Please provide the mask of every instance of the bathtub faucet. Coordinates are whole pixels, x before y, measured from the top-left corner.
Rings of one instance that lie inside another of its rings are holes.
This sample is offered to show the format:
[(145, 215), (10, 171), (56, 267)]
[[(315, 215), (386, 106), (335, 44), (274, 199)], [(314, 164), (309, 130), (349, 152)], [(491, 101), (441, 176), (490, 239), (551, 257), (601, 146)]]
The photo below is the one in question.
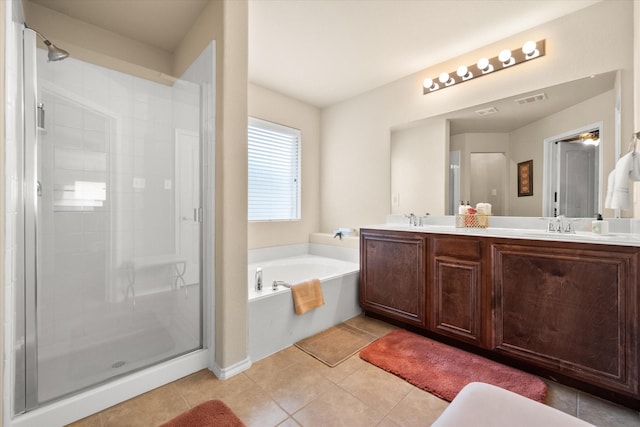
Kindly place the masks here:
[(255, 290), (258, 291), (262, 290), (262, 270), (259, 266), (256, 270), (255, 275)]

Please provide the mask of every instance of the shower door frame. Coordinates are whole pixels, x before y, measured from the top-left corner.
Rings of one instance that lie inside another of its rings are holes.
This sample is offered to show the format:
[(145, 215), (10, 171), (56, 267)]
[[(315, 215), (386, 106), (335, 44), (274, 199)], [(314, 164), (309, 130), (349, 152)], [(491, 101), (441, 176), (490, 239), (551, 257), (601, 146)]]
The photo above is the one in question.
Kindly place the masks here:
[(36, 36), (34, 31), (24, 27), (23, 32), (23, 89), (24, 138), (22, 163), (23, 173), (22, 197), (23, 237), (23, 271), (24, 287), (22, 292), (23, 300), (17, 298), (16, 315), (16, 324), (20, 319), (24, 319), (24, 326), (23, 335), (15, 338), (24, 340), (24, 369), (22, 373), (20, 367), (16, 362), (16, 384), (19, 384), (19, 374), (24, 377), (24, 389), (16, 392), (14, 398), (14, 414), (28, 411), (38, 406), (37, 385), (37, 308), (36, 304), (37, 274), (37, 237), (38, 223), (37, 212), (38, 206), (37, 181), (37, 125), (36, 121), (37, 101)]
[[(22, 72), (23, 80), (21, 88), (23, 101), (22, 116), (23, 143), (18, 161), (22, 179), (18, 192), (21, 202), (17, 225), (17, 231), (21, 237), (16, 261), (18, 281), (25, 286), (18, 286), (14, 295), (16, 319), (14, 342), (14, 382), (12, 415), (19, 415), (49, 405), (38, 400), (37, 298), (38, 270), (38, 195), (39, 191), (38, 172), (38, 133), (36, 123), (37, 101), (36, 36), (34, 31), (24, 28), (22, 36)], [(188, 366), (197, 366), (197, 370), (210, 366), (210, 356), (213, 346), (211, 333), (203, 319), (213, 318), (213, 305), (206, 300), (212, 296), (211, 268), (205, 268), (204, 259), (214, 251), (205, 235), (210, 224), (206, 212), (212, 202), (207, 194), (205, 177), (212, 175), (213, 162), (205, 157), (213, 153), (213, 140), (205, 125), (209, 112), (205, 111), (207, 103), (202, 99), (215, 95), (206, 93), (201, 83), (200, 103), (199, 144), (200, 161), (199, 182), (200, 205), (198, 209), (200, 261), (199, 276), (200, 317), (199, 324), (200, 347), (187, 353), (188, 359), (182, 353), (167, 361), (154, 363), (138, 370), (126, 373), (124, 377), (134, 375), (137, 381), (148, 375), (156, 376), (159, 383), (176, 374), (178, 378), (192, 372)], [(173, 364), (180, 373), (160, 374), (149, 372), (163, 364)], [(115, 378), (73, 392), (77, 393), (104, 385), (104, 393), (111, 394), (113, 386), (109, 385)], [(57, 401), (68, 399), (68, 394), (55, 399)], [(215, 62), (215, 43), (213, 57)], [(127, 398), (121, 394), (118, 398)]]

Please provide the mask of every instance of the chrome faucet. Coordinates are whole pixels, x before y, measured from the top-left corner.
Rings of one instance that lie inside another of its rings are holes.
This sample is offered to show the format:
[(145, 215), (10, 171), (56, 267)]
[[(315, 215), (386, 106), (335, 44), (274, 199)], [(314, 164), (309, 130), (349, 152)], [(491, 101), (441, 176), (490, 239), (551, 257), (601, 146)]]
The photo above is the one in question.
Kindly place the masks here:
[(548, 232), (566, 233), (575, 234), (575, 228), (572, 219), (566, 219), (562, 214), (554, 219), (550, 217), (547, 229)]
[(259, 266), (256, 270), (255, 275), (255, 290), (258, 291), (262, 290), (262, 270)]
[(408, 218), (410, 226), (417, 225), (417, 218), (415, 214), (411, 213), (407, 215), (405, 213), (405, 217)]

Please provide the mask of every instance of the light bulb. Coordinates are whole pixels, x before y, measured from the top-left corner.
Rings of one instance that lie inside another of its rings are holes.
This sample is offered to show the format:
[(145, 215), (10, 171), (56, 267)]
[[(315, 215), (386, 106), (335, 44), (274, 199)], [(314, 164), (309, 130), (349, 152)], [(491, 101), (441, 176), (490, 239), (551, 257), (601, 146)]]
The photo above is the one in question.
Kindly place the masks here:
[(498, 57), (498, 58), (502, 63), (504, 68), (505, 67), (515, 64), (515, 60), (511, 55), (511, 51), (507, 49), (501, 51)]
[(439, 81), (442, 83), (447, 83), (449, 80), (449, 74), (445, 72), (444, 72), (439, 75)]
[(461, 65), (463, 66), (458, 67), (457, 71), (457, 75), (462, 78), (463, 81), (469, 79), (473, 77), (473, 74), (469, 71), (467, 66)]
[(423, 82), (423, 86), (424, 88), (429, 90), (430, 91), (434, 91), (439, 89), (439, 85), (436, 83), (430, 78), (426, 78)]
[(509, 60), (511, 57), (511, 52), (508, 50), (506, 49), (501, 51), (498, 57), (501, 62), (505, 62)]
[(534, 52), (536, 48), (536, 43), (533, 41), (527, 41), (523, 46), (521, 51), (527, 55), (528, 55)]
[(528, 60), (536, 57), (539, 56), (540, 52), (539, 51), (536, 47), (537, 47), (537, 43), (533, 41), (528, 41), (522, 46), (522, 51), (525, 55), (525, 59)]
[(489, 72), (493, 71), (493, 67), (490, 63), (488, 59), (484, 57), (477, 61), (477, 67), (481, 70), (483, 74), (489, 73)]

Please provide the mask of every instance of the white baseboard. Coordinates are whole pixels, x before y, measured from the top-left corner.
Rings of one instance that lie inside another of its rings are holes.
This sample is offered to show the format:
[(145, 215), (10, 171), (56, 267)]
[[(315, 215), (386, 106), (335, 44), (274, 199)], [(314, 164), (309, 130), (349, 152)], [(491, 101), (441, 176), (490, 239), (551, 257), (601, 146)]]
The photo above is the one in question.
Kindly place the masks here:
[(225, 380), (234, 376), (250, 368), (253, 365), (249, 357), (235, 364), (225, 368), (222, 368), (214, 362), (211, 370), (218, 379)]

